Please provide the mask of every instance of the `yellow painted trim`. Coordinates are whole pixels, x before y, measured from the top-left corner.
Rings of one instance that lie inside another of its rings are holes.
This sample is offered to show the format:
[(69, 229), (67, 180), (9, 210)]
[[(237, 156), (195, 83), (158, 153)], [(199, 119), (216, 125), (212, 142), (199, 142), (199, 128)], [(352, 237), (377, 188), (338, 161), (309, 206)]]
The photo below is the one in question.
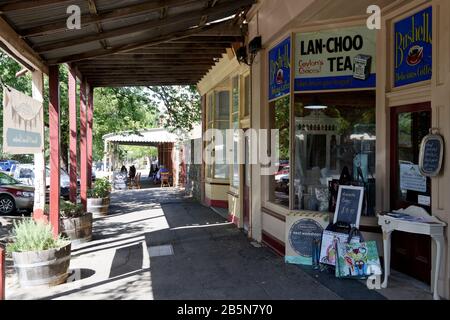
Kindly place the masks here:
[(237, 69), (241, 66), (240, 65), (235, 56), (233, 59), (229, 59), (228, 55), (224, 54), (217, 64), (203, 77), (197, 85), (197, 87), (201, 95), (203, 95), (212, 90), (219, 84), (233, 73)]

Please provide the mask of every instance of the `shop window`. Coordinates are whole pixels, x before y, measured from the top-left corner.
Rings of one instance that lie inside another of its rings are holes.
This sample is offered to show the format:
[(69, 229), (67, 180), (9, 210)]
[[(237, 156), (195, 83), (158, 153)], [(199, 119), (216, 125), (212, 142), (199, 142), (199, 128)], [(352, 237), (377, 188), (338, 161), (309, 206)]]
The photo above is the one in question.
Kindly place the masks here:
[[(429, 132), (431, 124), (431, 111), (414, 111), (397, 112), (395, 121), (397, 129), (394, 153), (391, 158), (396, 159), (396, 171), (392, 175), (393, 180), (391, 187), (396, 189), (396, 195), (393, 194), (393, 204), (394, 209), (404, 208), (410, 205), (415, 205), (424, 206), (425, 209), (429, 210), (431, 201), (431, 179), (427, 177), (422, 176), (418, 168), (420, 148), (422, 140)], [(427, 199), (428, 205), (423, 205), (423, 199)]]
[(295, 110), (295, 170), (293, 174), (294, 209), (327, 212), (334, 212), (336, 196), (335, 187), (340, 184), (365, 186), (365, 197), (363, 209), (363, 215), (374, 216), (375, 198), (375, 146), (376, 142), (375, 125), (375, 96), (373, 91), (360, 91), (362, 92), (341, 93), (296, 94), (294, 106)]
[(239, 76), (235, 76), (232, 80), (232, 120), (231, 126), (235, 131), (233, 138), (233, 163), (231, 166), (232, 170), (231, 179), (231, 185), (236, 188), (239, 188), (239, 163), (238, 159), (239, 149), (239, 136), (238, 132), (239, 126), (239, 103), (240, 95), (239, 84), (240, 86)]
[(214, 151), (213, 149), (209, 157), (215, 157), (215, 155), (220, 153), (224, 155), (222, 159), (216, 160), (213, 165), (207, 165), (206, 170), (206, 176), (209, 178), (224, 179), (228, 179), (229, 173), (228, 165), (226, 163), (225, 151), (226, 139), (226, 130), (230, 128), (230, 99), (228, 90), (224, 90), (220, 91), (216, 91), (207, 96), (207, 129), (217, 129), (222, 131), (223, 142), (217, 139), (214, 146)]
[(249, 116), (250, 115), (251, 97), (251, 90), (250, 75), (246, 75), (244, 78), (244, 99), (243, 112), (243, 116), (244, 118)]
[(278, 170), (275, 174), (269, 177), (270, 181), (270, 186), (269, 201), (289, 208), (289, 183), (290, 161), (290, 150), (289, 146), (290, 142), (290, 116), (289, 118), (290, 110), (290, 97), (284, 97), (270, 103), (269, 109), (270, 129), (275, 129), (279, 130), (279, 141), (278, 150), (271, 150), (271, 153), (278, 152), (279, 157)]
[[(207, 120), (206, 129), (212, 129), (214, 126), (214, 95), (215, 94), (211, 93), (207, 95), (207, 114), (206, 116)], [(212, 178), (213, 176), (213, 166), (211, 165), (207, 165), (205, 169), (205, 174), (207, 178)]]

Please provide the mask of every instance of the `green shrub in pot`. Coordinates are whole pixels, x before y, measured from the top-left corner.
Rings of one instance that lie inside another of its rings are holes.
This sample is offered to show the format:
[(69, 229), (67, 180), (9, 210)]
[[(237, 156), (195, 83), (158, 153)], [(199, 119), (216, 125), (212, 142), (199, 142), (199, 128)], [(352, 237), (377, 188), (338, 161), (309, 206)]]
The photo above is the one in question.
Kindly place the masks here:
[(109, 196), (111, 189), (111, 184), (108, 179), (104, 178), (100, 178), (102, 179), (97, 179), (94, 184), (94, 187), (88, 190), (88, 198), (105, 198)]
[[(71, 218), (78, 218), (85, 215), (87, 213), (84, 209), (82, 204), (75, 204), (69, 201), (65, 201), (61, 200), (60, 203), (60, 216), (62, 219)], [(47, 216), (49, 213), (49, 207), (50, 206), (46, 205), (44, 211), (44, 212)]]
[(14, 221), (14, 226), (12, 232), (12, 242), (7, 245), (7, 251), (12, 257), (20, 286), (25, 288), (39, 286), (54, 286), (65, 282), (68, 276), (68, 271), (70, 264), (72, 242), (62, 236), (54, 237), (52, 226), (48, 223), (41, 220), (37, 221), (31, 218), (26, 218), (19, 222)]
[(51, 225), (43, 221), (36, 221), (31, 218), (26, 218), (20, 221), (14, 221), (13, 225), (12, 236), (13, 242), (7, 245), (7, 251), (11, 253), (16, 252), (44, 251), (51, 249), (57, 249), (65, 246), (71, 242), (60, 235), (55, 240), (53, 234)]

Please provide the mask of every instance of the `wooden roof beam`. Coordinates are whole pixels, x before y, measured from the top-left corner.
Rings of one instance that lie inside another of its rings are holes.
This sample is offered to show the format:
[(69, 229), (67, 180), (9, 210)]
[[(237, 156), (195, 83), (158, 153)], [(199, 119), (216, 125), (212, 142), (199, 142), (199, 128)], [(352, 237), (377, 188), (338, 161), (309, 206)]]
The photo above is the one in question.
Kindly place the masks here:
[(133, 86), (137, 84), (143, 84), (151, 86), (170, 85), (187, 85), (197, 83), (200, 78), (194, 79), (177, 79), (153, 80), (146, 79), (140, 80), (120, 80), (122, 79), (114, 80), (92, 80), (94, 81), (88, 79), (92, 85), (96, 86), (98, 85), (102, 85), (106, 86), (115, 84), (125, 86)]
[[(97, 6), (96, 5), (95, 0), (87, 0), (90, 13), (91, 16), (97, 16), (98, 14)], [(96, 26), (97, 33), (99, 34), (103, 33), (103, 28), (100, 22), (96, 22), (95, 26)], [(108, 44), (106, 39), (103, 39), (99, 41), (101, 45), (104, 49), (107, 49), (108, 48)]]
[(229, 30), (234, 29), (234, 32), (240, 32), (239, 26), (228, 26), (225, 22), (221, 22), (217, 23), (182, 31), (173, 32), (150, 38), (139, 43), (128, 44), (105, 50), (106, 49), (99, 49), (79, 54), (65, 56), (49, 60), (48, 63), (51, 65), (84, 60), (109, 55), (116, 53), (130, 51), (142, 48), (161, 44), (165, 42), (177, 40), (189, 37), (193, 35), (197, 35), (200, 33), (216, 29), (220, 31), (224, 29), (224, 24)]
[[(158, 20), (154, 20), (121, 28), (118, 28), (101, 33), (88, 36), (83, 36), (55, 42), (48, 42), (34, 47), (35, 51), (39, 53), (45, 53), (60, 49), (88, 43), (110, 38), (142, 32), (148, 29), (164, 27), (173, 24), (178, 24), (182, 22), (191, 23), (195, 22), (204, 15), (208, 16), (228, 13), (232, 11), (236, 10), (242, 6), (251, 4), (255, 0), (241, 0), (238, 2), (228, 2), (209, 9), (204, 10), (201, 12), (196, 12), (184, 13)], [(224, 35), (240, 35), (228, 30), (224, 29), (223, 32)]]
[[(161, 10), (161, 8), (168, 6), (171, 7), (176, 7), (199, 1), (197, 0), (165, 0), (163, 1), (148, 1), (145, 3), (123, 7), (111, 10), (107, 12), (101, 12), (94, 16), (90, 14), (81, 15), (81, 25), (83, 28), (92, 24), (108, 22), (133, 16), (140, 15)], [(43, 35), (61, 32), (65, 32), (67, 29), (67, 23), (66, 19), (61, 19), (61, 20), (43, 25), (22, 30), (20, 35), (23, 37), (27, 37)]]
[(0, 13), (10, 12), (15, 11), (27, 10), (41, 8), (47, 6), (58, 4), (73, 2), (73, 0), (20, 0), (22, 1), (17, 1), (1, 5), (0, 6)]
[(48, 67), (37, 53), (22, 39), (19, 36), (11, 26), (0, 16), (0, 42), (2, 42), (7, 49), (8, 53), (16, 58), (19, 62), (23, 61), (25, 66), (28, 68), (33, 68), (34, 70), (38, 70), (46, 74), (49, 72)]

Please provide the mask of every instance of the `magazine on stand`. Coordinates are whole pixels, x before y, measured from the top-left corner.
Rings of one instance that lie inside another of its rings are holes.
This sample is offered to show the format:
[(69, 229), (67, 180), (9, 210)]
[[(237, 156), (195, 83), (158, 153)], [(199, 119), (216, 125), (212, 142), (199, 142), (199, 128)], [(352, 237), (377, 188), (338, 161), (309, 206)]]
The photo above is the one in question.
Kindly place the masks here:
[(391, 212), (386, 214), (388, 216), (397, 219), (412, 222), (422, 223), (433, 224), (437, 224), (440, 222), (438, 222), (431, 216), (427, 217), (423, 216), (414, 216), (409, 214), (397, 212)]

